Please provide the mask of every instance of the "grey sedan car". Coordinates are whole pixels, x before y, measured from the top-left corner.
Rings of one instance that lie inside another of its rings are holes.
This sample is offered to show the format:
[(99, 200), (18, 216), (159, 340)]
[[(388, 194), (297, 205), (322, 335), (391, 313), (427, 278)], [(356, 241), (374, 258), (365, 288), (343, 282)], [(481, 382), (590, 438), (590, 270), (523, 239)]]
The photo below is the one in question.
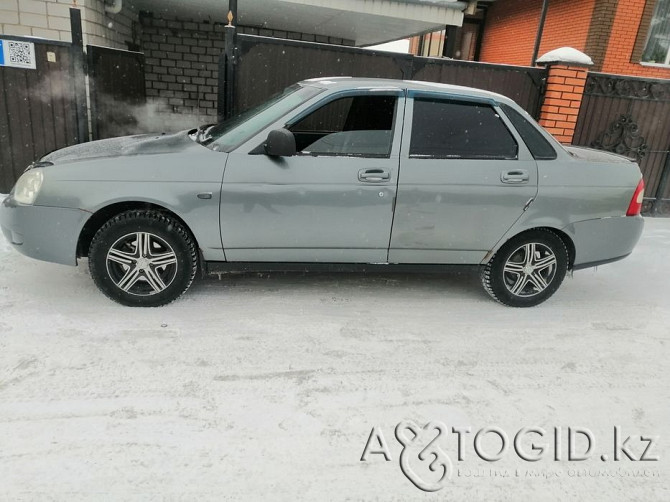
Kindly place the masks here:
[(337, 77), (302, 81), (266, 102), (226, 122), (169, 135), (139, 135), (75, 145), (47, 155), (29, 167), (1, 205), (0, 222), (3, 233), (18, 251), (33, 258), (70, 265), (87, 256), (91, 275), (103, 294), (128, 306), (160, 306), (175, 300), (188, 289), (199, 269), (204, 273), (287, 270), (440, 272), (457, 266), (479, 268), (484, 289), (496, 300), (510, 306), (525, 307), (540, 304), (556, 291), (568, 271), (618, 260), (631, 253), (644, 227), (640, 214), (644, 187), (639, 167), (626, 158), (603, 152), (560, 145), (514, 102), (503, 96), (475, 89), (425, 82)]

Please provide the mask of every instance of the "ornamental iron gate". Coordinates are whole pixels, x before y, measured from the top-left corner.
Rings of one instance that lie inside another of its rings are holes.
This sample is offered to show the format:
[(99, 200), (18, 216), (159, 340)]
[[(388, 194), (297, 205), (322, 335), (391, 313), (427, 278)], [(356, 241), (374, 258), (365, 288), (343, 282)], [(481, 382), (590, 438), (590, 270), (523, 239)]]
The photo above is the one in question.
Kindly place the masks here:
[(670, 80), (646, 79), (599, 73), (590, 73), (587, 79), (584, 95), (572, 144), (602, 149), (623, 155), (639, 162), (643, 174), (646, 188), (645, 211), (655, 213), (661, 211), (663, 206), (670, 206)]

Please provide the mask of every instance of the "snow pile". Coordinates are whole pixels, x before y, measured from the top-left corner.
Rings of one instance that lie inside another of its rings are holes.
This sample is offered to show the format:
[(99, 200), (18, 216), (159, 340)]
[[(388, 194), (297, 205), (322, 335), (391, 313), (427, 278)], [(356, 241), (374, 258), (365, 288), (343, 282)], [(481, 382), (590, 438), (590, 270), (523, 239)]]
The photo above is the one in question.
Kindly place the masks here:
[(539, 64), (559, 63), (572, 64), (583, 66), (590, 66), (594, 64), (593, 61), (589, 56), (578, 50), (570, 47), (563, 47), (547, 52), (535, 61)]

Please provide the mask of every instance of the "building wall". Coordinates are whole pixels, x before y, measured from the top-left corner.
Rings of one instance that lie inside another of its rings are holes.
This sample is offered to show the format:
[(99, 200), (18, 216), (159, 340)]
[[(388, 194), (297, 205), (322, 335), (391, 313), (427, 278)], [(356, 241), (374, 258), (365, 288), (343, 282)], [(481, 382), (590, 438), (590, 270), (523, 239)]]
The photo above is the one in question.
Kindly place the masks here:
[(555, 0), (550, 2), (538, 56), (557, 48), (566, 46), (575, 48), (581, 51), (585, 50), (596, 0), (581, 0), (576, 2), (572, 0)]
[(618, 0), (596, 0), (592, 14), (592, 18), (586, 43), (585, 48), (582, 52), (588, 54), (592, 59), (594, 63), (590, 70), (597, 71), (602, 71), (602, 67), (605, 57), (611, 34), (613, 24), (616, 13)]
[(224, 48), (224, 41), (222, 25), (203, 22), (169, 20), (143, 16), (140, 21), (142, 26), (141, 48), (145, 55), (145, 78), (147, 101), (158, 117), (168, 114), (181, 114), (180, 123), (186, 122), (183, 128), (205, 122), (209, 116), (210, 121), (215, 121), (217, 111), (218, 57)]
[[(567, 46), (575, 48), (588, 54), (595, 62), (593, 70), (608, 73), (656, 78), (670, 78), (670, 68), (657, 65), (641, 64), (638, 59), (644, 46), (655, 0), (552, 0), (549, 4), (545, 26), (538, 56), (558, 47)], [(506, 0), (493, 3), (488, 12), (480, 57), (481, 61), (507, 64), (530, 65), (543, 0)]]
[[(479, 61), (520, 65), (530, 65), (542, 7), (542, 0), (507, 0), (493, 3), (488, 11)], [(548, 9), (542, 39), (538, 56), (551, 50), (565, 46), (569, 46), (583, 51), (585, 47), (595, 0), (582, 0), (578, 2), (571, 0), (552, 0)]]
[[(0, 0), (0, 34), (38, 37), (55, 40), (71, 41), (70, 16), (68, 12), (73, 3), (51, 0)], [(80, 0), (78, 5), (81, 12), (84, 43), (126, 49), (128, 42), (133, 43), (133, 23), (137, 21), (137, 14), (126, 8), (116, 15), (104, 12), (104, 0)]]
[[(141, 26), (141, 49), (145, 55), (146, 94), (149, 107), (156, 127), (166, 130), (176, 127), (182, 129), (208, 122), (215, 122), (217, 113), (218, 59), (224, 49), (224, 24), (205, 21), (157, 18), (152, 15), (143, 15), (140, 20)], [(239, 33), (347, 45), (353, 45), (353, 41), (314, 35), (239, 26)]]
[[(646, 41), (646, 31), (651, 18), (648, 14), (653, 10), (649, 8), (645, 16), (645, 0), (621, 0), (618, 5), (602, 70), (607, 73), (670, 79), (670, 68), (638, 63), (634, 57), (636, 42), (639, 36), (641, 42)], [(653, 0), (648, 1), (653, 4)]]
[(412, 37), (410, 41), (409, 53), (420, 56), (431, 57), (441, 57), (442, 55), (445, 41), (445, 31), (443, 30)]
[(531, 61), (535, 34), (537, 30), (541, 7), (541, 0), (506, 0), (502, 2), (494, 2), (489, 9), (487, 14), (480, 55), (480, 61), (506, 64), (529, 65)]
[(125, 7), (117, 14), (112, 14), (105, 11), (103, 0), (87, 0), (78, 2), (83, 5), (82, 18), (85, 44), (89, 44), (122, 49), (128, 49), (128, 45), (139, 42), (139, 35), (137, 31), (139, 18), (137, 13)]

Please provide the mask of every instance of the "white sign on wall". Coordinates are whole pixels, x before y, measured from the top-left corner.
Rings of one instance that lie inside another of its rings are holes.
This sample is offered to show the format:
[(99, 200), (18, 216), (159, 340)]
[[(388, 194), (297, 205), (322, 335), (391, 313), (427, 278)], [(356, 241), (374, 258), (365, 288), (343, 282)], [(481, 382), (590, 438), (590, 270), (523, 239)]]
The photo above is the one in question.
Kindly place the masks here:
[(29, 42), (9, 40), (0, 40), (0, 66), (4, 66), (29, 69), (35, 69), (36, 67), (35, 48), (33, 43)]

